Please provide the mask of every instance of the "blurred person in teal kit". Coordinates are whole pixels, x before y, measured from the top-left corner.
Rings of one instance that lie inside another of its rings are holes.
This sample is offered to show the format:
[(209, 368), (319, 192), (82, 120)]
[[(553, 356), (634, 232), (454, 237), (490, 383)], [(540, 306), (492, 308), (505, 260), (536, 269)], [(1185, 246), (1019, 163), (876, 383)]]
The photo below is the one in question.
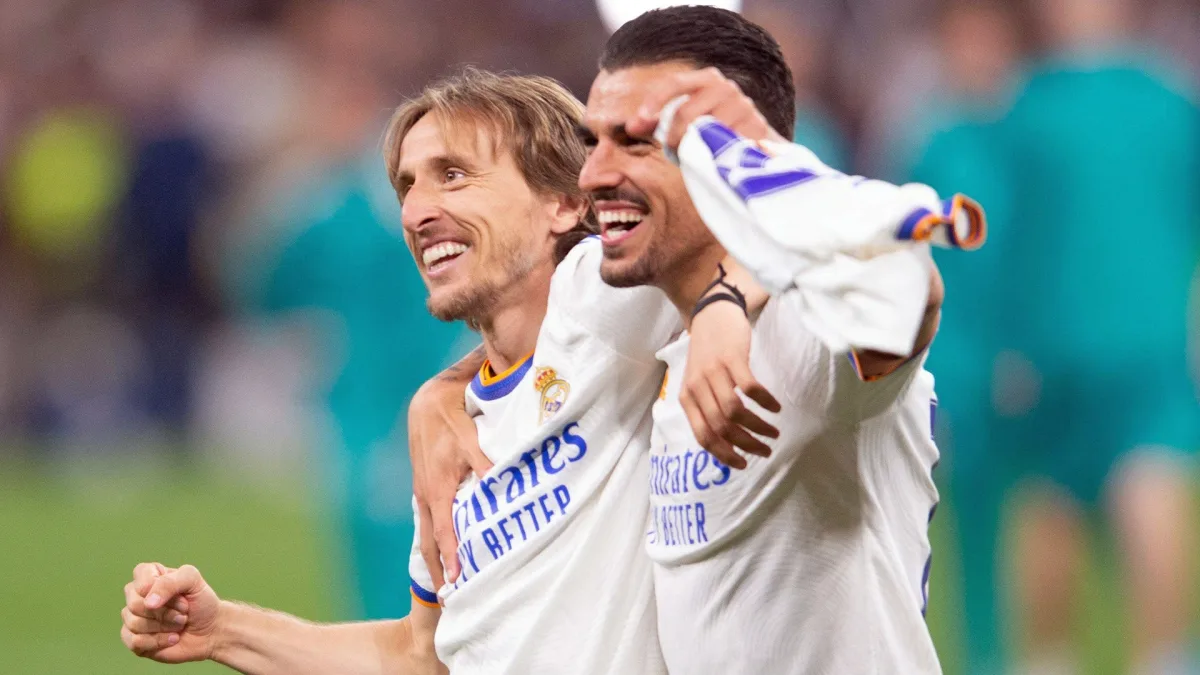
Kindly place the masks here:
[[(958, 144), (984, 151), (956, 176), (948, 135), (935, 136), (916, 174), (939, 189), (971, 189), (987, 206), (992, 220), (991, 267), (976, 276), (991, 279), (991, 288), (963, 301), (991, 310), (957, 325), (949, 297), (936, 358), (954, 358), (955, 334), (992, 335), (982, 343), (992, 353), (991, 410), (981, 402), (981, 392), (962, 390), (968, 401), (951, 401), (952, 383), (938, 376), (944, 409), (965, 411), (953, 424), (954, 476), (963, 542), (968, 621), (995, 625), (995, 599), (983, 600), (985, 580), (994, 588), (995, 569), (987, 570), (999, 522), (999, 500), (1017, 478), (1041, 479), (1017, 517), (1016, 563), (1025, 673), (1081, 673), (1069, 645), (1086, 542), (1085, 515), (1106, 511), (1116, 536), (1129, 609), (1127, 617), (1135, 673), (1195, 673), (1198, 667), (1187, 642), (1194, 595), (1193, 562), (1195, 531), (1190, 452), (1200, 447), (1200, 407), (1187, 365), (1187, 299), (1200, 245), (1200, 111), (1154, 60), (1121, 43), (1123, 32), (1133, 24), (1132, 8), (1125, 0), (1048, 0), (1032, 4), (1052, 55), (1031, 66), (1010, 109), (998, 124), (957, 128)], [(992, 195), (962, 181), (991, 183)], [(941, 172), (939, 181), (922, 172)]]
[(947, 487), (956, 518), (955, 536), (961, 567), (965, 672), (971, 675), (997, 675), (1008, 672), (1003, 654), (1006, 638), (999, 605), (997, 547), (1004, 496), (1011, 482), (1005, 448), (995, 445), (991, 389), (993, 366), (1002, 347), (1000, 338), (1010, 317), (1001, 301), (1009, 289), (996, 281), (1006, 277), (1006, 238), (1012, 234), (1008, 175), (998, 158), (1002, 150), (996, 124), (1004, 111), (1019, 62), (1018, 20), (1010, 3), (999, 0), (956, 0), (943, 4), (934, 25), (932, 38), (939, 46), (937, 94), (919, 108), (905, 126), (909, 142), (897, 146), (919, 148), (917, 156), (893, 158), (903, 174), (899, 179), (926, 183), (940, 190), (966, 190), (989, 210), (989, 242), (969, 261), (934, 251), (935, 260), (954, 291), (945, 298), (936, 346), (930, 353), (926, 368), (935, 375), (938, 393), (936, 437), (944, 459), (939, 479), (949, 478)]
[[(360, 619), (398, 618), (408, 615), (411, 599), (406, 565), (413, 535), (411, 471), (407, 450), (407, 405), (418, 387), (479, 342), (463, 323), (444, 323), (431, 317), (425, 307), (427, 293), (402, 236), (400, 210), (381, 155), (381, 138), (391, 97), (378, 74), (377, 45), (363, 26), (387, 25), (366, 4), (335, 3), (312, 8), (304, 17), (311, 41), (304, 109), (297, 113), (300, 165), (309, 173), (276, 203), (272, 231), (283, 234), (259, 252), (257, 265), (242, 265), (257, 277), (243, 279), (250, 310), (267, 315), (307, 317), (321, 366), (333, 369), (333, 378), (321, 395), (332, 424), (317, 446), (319, 487), (332, 495), (332, 514), (350, 566), (352, 592), (343, 610)], [(384, 31), (384, 46), (392, 36)]]
[(267, 278), (260, 309), (271, 313), (313, 309), (328, 311), (338, 319), (336, 325), (321, 323), (323, 355), (341, 366), (325, 400), (335, 426), (325, 459), (331, 470), (323, 472), (322, 481), (338, 481), (333, 493), (342, 513), (336, 515), (347, 536), (358, 601), (353, 613), (363, 620), (406, 617), (410, 603), (409, 582), (403, 565), (412, 542), (411, 480), (405, 427), (407, 404), (419, 386), (460, 354), (451, 348), (468, 332), (461, 323), (445, 323), (432, 318), (425, 309), (426, 294), (398, 228), (399, 209), (374, 148), (357, 162), (329, 172), (304, 201), (327, 211), (296, 215), (296, 236), (283, 246)]

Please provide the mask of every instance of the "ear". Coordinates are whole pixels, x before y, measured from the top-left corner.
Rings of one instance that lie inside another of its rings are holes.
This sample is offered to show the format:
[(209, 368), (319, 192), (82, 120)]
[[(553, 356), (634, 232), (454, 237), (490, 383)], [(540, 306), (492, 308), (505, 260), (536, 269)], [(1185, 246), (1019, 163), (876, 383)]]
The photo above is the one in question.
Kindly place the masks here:
[(560, 235), (565, 234), (575, 228), (583, 218), (589, 206), (587, 201), (580, 197), (573, 197), (566, 195), (558, 195), (549, 202), (548, 206), (552, 220), (551, 225), (552, 234)]

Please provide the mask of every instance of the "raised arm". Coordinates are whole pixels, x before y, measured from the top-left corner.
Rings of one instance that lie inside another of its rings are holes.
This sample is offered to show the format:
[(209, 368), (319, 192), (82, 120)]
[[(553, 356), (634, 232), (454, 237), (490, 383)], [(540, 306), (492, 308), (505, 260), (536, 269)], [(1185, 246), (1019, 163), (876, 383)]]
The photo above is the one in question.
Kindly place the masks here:
[(289, 615), (244, 604), (220, 600), (195, 567), (187, 565), (175, 570), (156, 563), (144, 563), (134, 569), (134, 580), (126, 586), (126, 605), (123, 611), (122, 641), (137, 655), (165, 663), (211, 660), (250, 675), (430, 675), (447, 673), (434, 652), (433, 634), (441, 611), (415, 604), (411, 615), (401, 620), (342, 624), (314, 624)]
[[(834, 171), (804, 147), (782, 141), (766, 124), (753, 102), (715, 68), (669, 75), (646, 101), (638, 117), (627, 124), (632, 132), (647, 132), (657, 126), (656, 136), (679, 165), (691, 198), (705, 223), (727, 251), (772, 295), (794, 289), (813, 298), (801, 320), (836, 352), (854, 351), (863, 357), (861, 365), (876, 377), (928, 345), (935, 328), (943, 294), (942, 281), (930, 262), (906, 269), (923, 287), (914, 298), (911, 285), (876, 287), (869, 285), (870, 259), (902, 250), (918, 251), (926, 243), (955, 248), (974, 248), (983, 244), (986, 227), (981, 207), (962, 194), (943, 201), (931, 187), (915, 184), (900, 186)], [(865, 312), (887, 302), (906, 313)], [(894, 277), (906, 266), (895, 263), (889, 273)], [(862, 319), (838, 321), (856, 312)]]
[[(674, 74), (645, 102), (637, 118), (626, 122), (631, 134), (655, 134), (681, 168), (692, 199), (708, 227), (730, 254), (723, 265), (724, 283), (713, 285), (699, 301), (690, 329), (692, 338), (681, 401), (701, 445), (735, 468), (745, 466), (742, 457), (730, 457), (734, 447), (759, 455), (769, 454), (768, 446), (749, 432), (770, 438), (775, 430), (745, 408), (737, 390), (771, 411), (765, 394), (748, 370), (750, 320), (770, 296), (792, 291), (804, 296), (798, 320), (834, 353), (849, 353), (861, 379), (872, 380), (886, 376), (930, 345), (937, 328), (945, 289), (923, 241), (960, 249), (981, 246), (985, 231), (981, 208), (961, 195), (942, 202), (931, 188), (918, 185), (898, 186), (835, 172), (802, 147), (782, 142), (739, 88), (714, 68)], [(685, 96), (687, 100), (673, 109), (665, 104)]]

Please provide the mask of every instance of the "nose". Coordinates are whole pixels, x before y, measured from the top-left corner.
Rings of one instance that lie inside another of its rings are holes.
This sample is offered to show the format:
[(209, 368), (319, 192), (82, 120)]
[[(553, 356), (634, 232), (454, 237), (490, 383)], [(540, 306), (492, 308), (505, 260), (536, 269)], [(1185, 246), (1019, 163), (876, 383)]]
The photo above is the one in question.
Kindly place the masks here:
[(441, 215), (440, 206), (434, 197), (414, 185), (405, 196), (402, 207), (402, 227), (411, 234), (417, 234), (429, 224), (434, 221)]
[(580, 189), (587, 192), (608, 188), (613, 188), (619, 185), (623, 179), (615, 161), (615, 150), (612, 143), (602, 139), (590, 153), (581, 170), (578, 182)]

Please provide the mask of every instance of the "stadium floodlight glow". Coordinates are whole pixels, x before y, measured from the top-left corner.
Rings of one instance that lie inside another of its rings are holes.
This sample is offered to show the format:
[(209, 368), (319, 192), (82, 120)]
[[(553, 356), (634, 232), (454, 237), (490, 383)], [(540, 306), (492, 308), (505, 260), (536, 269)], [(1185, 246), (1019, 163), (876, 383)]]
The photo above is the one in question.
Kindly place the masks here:
[(721, 0), (706, 2), (662, 0), (596, 0), (598, 9), (602, 20), (610, 33), (614, 32), (623, 24), (650, 10), (680, 5), (707, 5), (726, 9), (736, 12), (740, 12), (743, 0)]

